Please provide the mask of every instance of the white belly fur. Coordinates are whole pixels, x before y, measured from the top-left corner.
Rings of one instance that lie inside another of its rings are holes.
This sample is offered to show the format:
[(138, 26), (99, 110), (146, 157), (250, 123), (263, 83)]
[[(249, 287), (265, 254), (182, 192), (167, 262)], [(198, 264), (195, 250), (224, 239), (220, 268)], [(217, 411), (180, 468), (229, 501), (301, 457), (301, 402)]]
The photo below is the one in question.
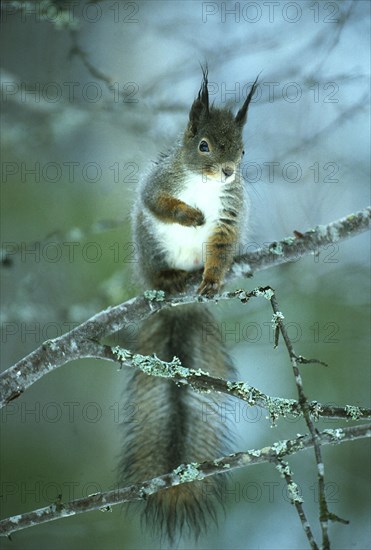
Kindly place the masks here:
[(203, 181), (201, 175), (192, 175), (188, 178), (186, 188), (177, 197), (190, 206), (199, 208), (203, 212), (206, 221), (203, 226), (195, 227), (188, 227), (175, 223), (164, 223), (156, 220), (155, 229), (158, 240), (166, 254), (169, 267), (176, 269), (181, 269), (189, 271), (203, 267), (206, 254), (206, 244), (209, 238), (212, 233), (220, 214), (221, 204), (221, 199), (220, 197), (223, 185), (221, 181), (210, 179)]

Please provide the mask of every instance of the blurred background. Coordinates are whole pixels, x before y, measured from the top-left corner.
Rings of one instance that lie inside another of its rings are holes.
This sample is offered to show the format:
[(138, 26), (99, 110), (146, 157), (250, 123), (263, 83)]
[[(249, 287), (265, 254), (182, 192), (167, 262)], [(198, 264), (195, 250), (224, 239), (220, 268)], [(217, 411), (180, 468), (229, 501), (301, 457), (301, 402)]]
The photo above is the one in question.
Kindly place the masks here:
[[(246, 153), (242, 169), (251, 202), (248, 250), (365, 208), (369, 203), (369, 141), (370, 3), (362, 1), (239, 2), (161, 1), (125, 2), (3, 2), (1, 10), (2, 170), (1, 198), (2, 256), (1, 366), (4, 370), (48, 339), (58, 336), (102, 309), (140, 293), (135, 276), (135, 246), (130, 237), (130, 215), (139, 179), (160, 151), (172, 146), (187, 122), (188, 111), (201, 83), (200, 63), (209, 62), (210, 99), (237, 110), (258, 73), (260, 85), (250, 109), (244, 136)], [(122, 443), (120, 423), (131, 421), (139, 405), (123, 399), (124, 373), (111, 363), (87, 360), (71, 363), (45, 377), (2, 412), (2, 518), (51, 504), (61, 493), (63, 502), (117, 486), (116, 467)], [(292, 263), (256, 274), (253, 280), (238, 281), (231, 288), (271, 285), (275, 290), (297, 353), (319, 358), (330, 366), (308, 365), (301, 367), (307, 397), (326, 403), (368, 406), (370, 393), (369, 298), (369, 236), (364, 234)], [(179, 548), (307, 549), (307, 543), (298, 518), (288, 499), (285, 483), (271, 465), (262, 465), (232, 474), (225, 499), (226, 513), (197, 544), (181, 539)], [(270, 395), (296, 399), (294, 379), (284, 346), (273, 349), (270, 303), (257, 299), (245, 305), (223, 303), (213, 308), (241, 378)], [(3, 545), (10, 549), (126, 549), (159, 548), (160, 542), (141, 530), (137, 511), (127, 516), (119, 506), (110, 513), (92, 512), (19, 532)], [(331, 524), (330, 535), (334, 549), (369, 548), (369, 443), (363, 440), (323, 449), (329, 506), (334, 513), (351, 521), (349, 525)], [(234, 402), (230, 413), (238, 430), (235, 451), (262, 447), (307, 431), (302, 421), (281, 418), (273, 428), (266, 412)], [(304, 499), (304, 505), (315, 534), (319, 536), (318, 493), (313, 452), (309, 451), (288, 459)], [(334, 428), (347, 423), (322, 419), (317, 429)], [(136, 326), (127, 331), (135, 339)]]

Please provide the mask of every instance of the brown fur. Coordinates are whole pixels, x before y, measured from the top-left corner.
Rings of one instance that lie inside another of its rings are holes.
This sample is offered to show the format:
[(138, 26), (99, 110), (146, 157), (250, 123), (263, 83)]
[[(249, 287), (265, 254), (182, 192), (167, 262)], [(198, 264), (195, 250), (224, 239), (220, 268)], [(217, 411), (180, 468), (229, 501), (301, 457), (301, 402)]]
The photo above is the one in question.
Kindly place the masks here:
[(173, 223), (175, 222), (185, 226), (198, 226), (204, 224), (204, 215), (200, 210), (192, 207), (177, 198), (167, 195), (159, 194), (156, 204), (156, 209), (152, 208), (152, 210), (157, 217), (163, 221), (169, 223)]

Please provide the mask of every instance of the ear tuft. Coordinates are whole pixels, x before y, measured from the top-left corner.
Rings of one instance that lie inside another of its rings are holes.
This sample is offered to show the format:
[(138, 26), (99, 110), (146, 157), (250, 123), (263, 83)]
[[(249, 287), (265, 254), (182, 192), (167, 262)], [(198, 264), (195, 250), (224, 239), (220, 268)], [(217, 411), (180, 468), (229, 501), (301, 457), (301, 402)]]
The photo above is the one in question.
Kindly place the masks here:
[(209, 105), (208, 82), (208, 68), (207, 63), (204, 68), (201, 64), (201, 68), (203, 73), (203, 78), (199, 92), (197, 97), (194, 101), (191, 108), (189, 116), (189, 125), (188, 129), (193, 136), (197, 133), (197, 129), (201, 118), (207, 116), (209, 113)]
[(246, 99), (244, 103), (236, 115), (235, 120), (235, 121), (238, 125), (243, 126), (245, 123), (247, 119), (247, 113), (249, 105), (250, 102), (256, 90), (258, 81), (259, 75), (258, 75), (255, 80)]
[(208, 84), (208, 67), (206, 62), (205, 67), (204, 68), (201, 64), (201, 67), (203, 75), (203, 79), (201, 85), (201, 87), (198, 94), (198, 100), (200, 100), (204, 107), (207, 113), (209, 112), (209, 105)]

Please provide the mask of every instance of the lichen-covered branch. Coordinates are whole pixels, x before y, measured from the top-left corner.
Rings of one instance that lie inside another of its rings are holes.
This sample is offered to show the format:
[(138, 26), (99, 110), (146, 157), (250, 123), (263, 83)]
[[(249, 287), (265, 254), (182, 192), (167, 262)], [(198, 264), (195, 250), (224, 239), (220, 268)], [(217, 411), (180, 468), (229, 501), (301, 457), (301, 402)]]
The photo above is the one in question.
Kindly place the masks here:
[[(19, 396), (30, 386), (46, 374), (72, 360), (94, 357), (92, 340), (96, 341), (123, 328), (131, 323), (140, 321), (164, 307), (173, 307), (182, 304), (208, 300), (195, 295), (178, 295), (171, 298), (165, 298), (162, 292), (156, 292), (151, 296), (134, 298), (115, 307), (110, 307), (99, 313), (61, 337), (48, 341), (0, 375), (0, 407)], [(320, 226), (301, 235), (297, 238), (291, 237), (250, 254), (236, 259), (232, 272), (229, 276), (230, 279), (278, 264), (290, 261), (299, 255), (309, 254), (328, 243), (347, 238), (364, 231), (370, 226), (371, 207), (325, 226)], [(224, 293), (213, 299), (220, 300), (235, 298), (243, 299), (238, 293)], [(195, 291), (191, 283), (200, 282), (191, 277), (188, 288), (189, 292)]]
[(318, 254), (321, 248), (329, 244), (338, 242), (349, 238), (355, 235), (365, 231), (370, 228), (371, 207), (368, 207), (363, 210), (340, 219), (326, 225), (320, 225), (303, 233), (296, 231), (294, 236), (273, 243), (254, 252), (240, 256), (235, 261), (232, 271), (232, 276), (248, 275), (260, 270), (291, 261), (297, 260), (301, 257), (310, 254)]
[[(189, 384), (195, 390), (208, 392), (214, 391), (230, 395), (246, 402), (251, 406), (258, 406), (267, 410), (273, 423), (277, 418), (291, 415), (299, 417), (304, 415), (299, 400), (268, 396), (255, 387), (250, 385), (246, 382), (233, 382), (213, 377), (200, 369), (196, 370), (185, 368), (176, 356), (171, 362), (163, 361), (155, 356), (145, 356), (138, 354), (133, 354), (128, 350), (117, 347), (101, 346), (97, 345), (96, 354), (101, 358), (118, 360), (123, 366), (139, 368), (148, 375), (173, 379), (179, 385)], [(308, 402), (309, 415), (315, 420), (321, 417), (327, 417), (351, 420), (358, 420), (371, 418), (371, 409), (347, 405), (340, 407), (324, 405), (316, 401)], [(301, 356), (302, 362), (307, 362)]]
[(153, 305), (142, 296), (128, 301), (118, 306), (108, 308), (94, 316), (69, 332), (55, 339), (46, 341), (39, 347), (0, 375), (0, 407), (22, 394), (28, 388), (45, 375), (59, 367), (71, 361), (84, 358), (95, 357), (96, 342), (105, 336), (121, 329), (127, 324), (147, 316), (156, 309), (156, 304)]
[[(206, 477), (231, 471), (235, 469), (268, 462), (275, 463), (282, 458), (312, 447), (313, 440), (311, 435), (299, 436), (295, 439), (276, 442), (271, 446), (260, 449), (236, 453), (210, 462), (196, 463), (181, 465), (172, 472), (132, 486), (96, 494), (67, 503), (63, 503), (61, 499), (47, 507), (1, 520), (0, 525), (0, 536), (8, 536), (17, 531), (33, 526), (81, 513), (97, 510), (105, 511), (109, 507), (120, 503), (143, 500), (160, 490), (184, 483), (198, 480), (202, 480)], [(321, 445), (344, 443), (344, 442), (371, 436), (371, 424), (334, 429), (328, 429), (318, 434)]]
[[(149, 375), (172, 378), (177, 384), (189, 384), (193, 389), (201, 391), (215, 391), (228, 394), (246, 402), (251, 406), (258, 406), (267, 410), (273, 423), (278, 417), (290, 415), (302, 416), (301, 404), (295, 400), (269, 396), (245, 382), (233, 382), (211, 376), (205, 371), (185, 368), (176, 357), (172, 362), (161, 361), (158, 357), (133, 354), (128, 350), (101, 344), (98, 340), (105, 335), (103, 317), (111, 328), (108, 333), (117, 331), (124, 326), (124, 322), (129, 323), (154, 313), (163, 307), (183, 303), (183, 299), (166, 301), (162, 292), (145, 292), (145, 298), (136, 298), (119, 306), (107, 309), (65, 335), (45, 343), (15, 365), (0, 375), (0, 385), (1, 391), (0, 408), (19, 396), (29, 387), (47, 373), (74, 359), (93, 358), (119, 362), (122, 366), (139, 368)], [(315, 401), (308, 404), (310, 412), (314, 419), (321, 417), (327, 417), (357, 420), (371, 417), (371, 409), (348, 405), (340, 407), (321, 404)], [(222, 294), (218, 299), (229, 299), (236, 298), (245, 304), (251, 297), (263, 297), (270, 300), (274, 291), (269, 287), (255, 289), (249, 292), (241, 290)], [(198, 297), (186, 297), (185, 300), (198, 300)], [(308, 362), (303, 357), (299, 357), (300, 362)]]

